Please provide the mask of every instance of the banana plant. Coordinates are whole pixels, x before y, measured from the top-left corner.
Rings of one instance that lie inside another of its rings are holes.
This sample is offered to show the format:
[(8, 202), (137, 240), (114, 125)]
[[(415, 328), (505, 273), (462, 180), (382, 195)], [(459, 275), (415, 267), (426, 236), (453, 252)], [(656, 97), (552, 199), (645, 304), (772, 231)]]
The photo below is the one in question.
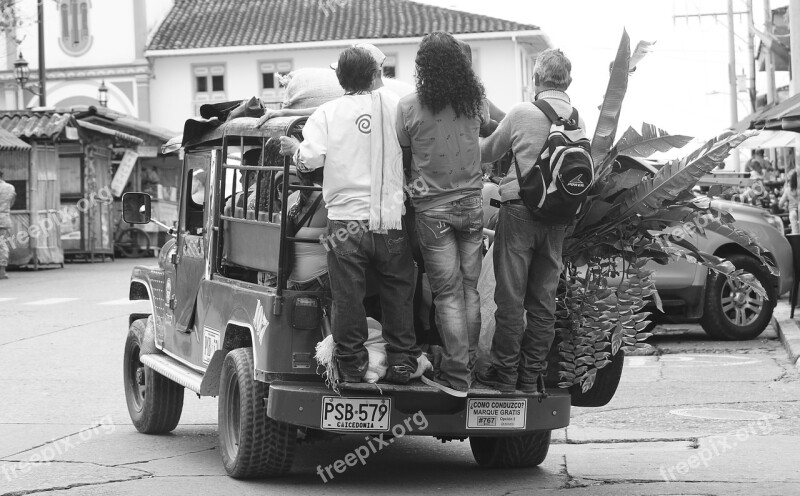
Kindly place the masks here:
[(690, 223), (699, 236), (710, 230), (726, 236), (742, 245), (773, 273), (777, 272), (755, 241), (746, 233), (735, 228), (729, 213), (712, 208), (709, 202), (696, 199), (690, 191), (701, 177), (720, 165), (732, 150), (750, 136), (750, 132), (721, 134), (685, 157), (649, 171), (621, 166), (620, 156), (643, 158), (685, 146), (693, 139), (689, 136), (673, 135), (653, 125), (644, 124), (640, 132), (630, 128), (614, 143), (630, 72), (653, 45), (642, 41), (631, 57), (628, 34), (624, 31), (612, 68), (592, 144), (592, 154), (596, 170), (595, 183), (574, 229), (565, 241), (563, 250), (564, 274), (557, 301), (556, 328), (560, 338), (560, 387), (579, 385), (585, 393), (593, 386), (598, 370), (606, 366), (620, 349), (629, 351), (646, 346), (643, 342), (649, 335), (649, 313), (642, 312), (649, 299), (661, 310), (661, 304), (648, 261), (663, 263), (680, 259), (704, 265), (713, 271), (748, 285), (766, 299), (766, 292), (752, 275), (738, 270), (728, 261), (700, 251), (680, 233), (680, 227)]

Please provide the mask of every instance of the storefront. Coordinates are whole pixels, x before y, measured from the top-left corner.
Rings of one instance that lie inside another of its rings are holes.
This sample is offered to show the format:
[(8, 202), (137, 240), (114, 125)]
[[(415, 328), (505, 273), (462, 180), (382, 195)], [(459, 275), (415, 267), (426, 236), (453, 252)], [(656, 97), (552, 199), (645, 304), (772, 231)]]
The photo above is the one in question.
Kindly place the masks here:
[[(135, 137), (97, 125), (77, 121), (72, 114), (47, 111), (0, 111), (0, 128), (27, 145), (30, 150), (19, 149), (11, 162), (11, 178), (18, 193), (18, 199), (12, 212), (13, 227), (10, 265), (36, 268), (62, 266), (66, 258), (90, 260), (113, 258), (113, 231), (112, 198), (110, 191), (110, 168), (113, 147), (126, 146), (136, 148), (142, 141)], [(24, 200), (19, 200), (20, 192), (24, 192)]]

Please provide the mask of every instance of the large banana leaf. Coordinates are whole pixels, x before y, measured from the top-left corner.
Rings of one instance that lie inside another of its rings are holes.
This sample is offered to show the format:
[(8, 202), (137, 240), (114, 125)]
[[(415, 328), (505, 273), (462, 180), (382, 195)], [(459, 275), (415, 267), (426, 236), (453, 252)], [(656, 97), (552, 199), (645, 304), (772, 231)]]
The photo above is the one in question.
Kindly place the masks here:
[(592, 157), (595, 164), (601, 164), (611, 149), (616, 135), (621, 108), (627, 89), (630, 55), (630, 37), (624, 29), (612, 69), (592, 142)]
[(673, 200), (682, 192), (692, 188), (702, 176), (717, 167), (728, 155), (730, 151), (751, 135), (747, 133), (729, 136), (721, 140), (712, 140), (710, 146), (704, 146), (701, 154), (693, 153), (686, 159), (679, 161), (674, 161), (660, 169), (652, 179), (648, 179), (626, 192), (620, 195), (615, 202), (616, 206), (609, 214), (609, 218), (622, 219), (637, 214), (645, 216), (657, 212), (665, 202)]
[(676, 148), (681, 148), (690, 142), (693, 138), (689, 136), (681, 135), (671, 135), (664, 130), (657, 127), (651, 124), (643, 123), (641, 134), (632, 127), (629, 127), (620, 139), (615, 146), (618, 154), (634, 157), (648, 157), (657, 152), (666, 152)]
[(637, 45), (633, 53), (630, 58), (629, 65), (629, 72), (633, 72), (635, 70), (636, 66), (644, 57), (648, 53), (652, 52), (652, 46), (656, 43), (654, 42), (640, 41)]

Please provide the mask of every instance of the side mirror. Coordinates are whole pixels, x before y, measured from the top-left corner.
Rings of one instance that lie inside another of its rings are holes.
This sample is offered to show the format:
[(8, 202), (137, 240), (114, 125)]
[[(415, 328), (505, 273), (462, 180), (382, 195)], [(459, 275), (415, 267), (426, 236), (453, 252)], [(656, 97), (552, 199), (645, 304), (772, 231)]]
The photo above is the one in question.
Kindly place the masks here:
[(151, 196), (145, 193), (131, 192), (122, 194), (122, 202), (123, 220), (130, 224), (148, 224), (151, 220)]

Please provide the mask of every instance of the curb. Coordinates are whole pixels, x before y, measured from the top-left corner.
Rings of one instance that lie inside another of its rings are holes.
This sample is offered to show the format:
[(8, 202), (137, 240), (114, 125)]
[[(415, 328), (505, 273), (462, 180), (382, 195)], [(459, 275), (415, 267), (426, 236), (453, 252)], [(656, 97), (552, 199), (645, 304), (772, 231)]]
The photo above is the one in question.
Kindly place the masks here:
[(800, 326), (798, 326), (798, 320), (800, 320), (800, 307), (796, 307), (795, 311), (797, 315), (796, 320), (789, 317), (790, 313), (790, 305), (788, 301), (781, 299), (776, 304), (771, 322), (777, 333), (786, 351), (790, 361), (800, 370)]

